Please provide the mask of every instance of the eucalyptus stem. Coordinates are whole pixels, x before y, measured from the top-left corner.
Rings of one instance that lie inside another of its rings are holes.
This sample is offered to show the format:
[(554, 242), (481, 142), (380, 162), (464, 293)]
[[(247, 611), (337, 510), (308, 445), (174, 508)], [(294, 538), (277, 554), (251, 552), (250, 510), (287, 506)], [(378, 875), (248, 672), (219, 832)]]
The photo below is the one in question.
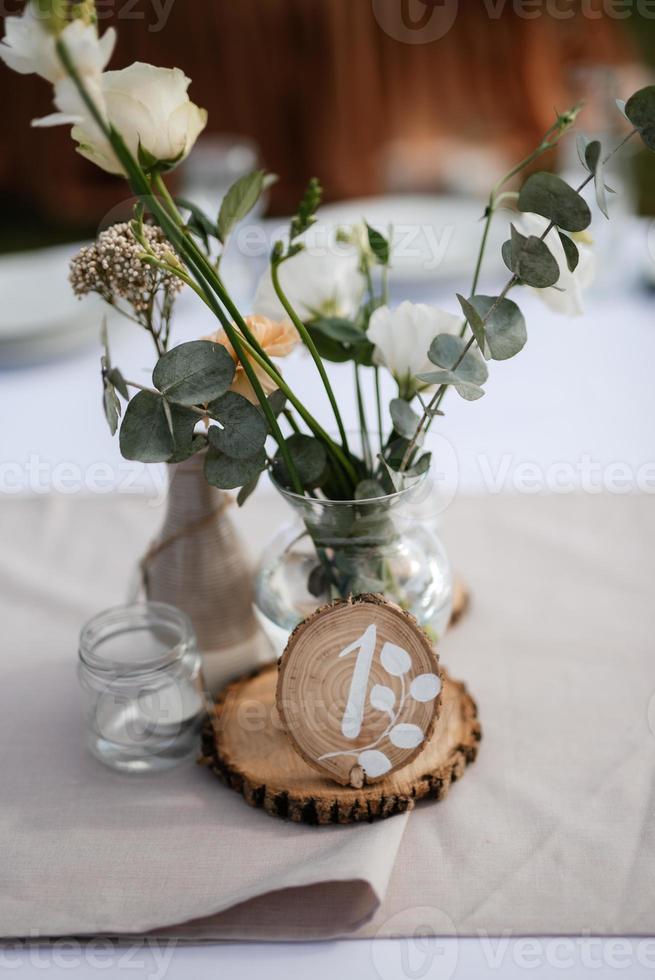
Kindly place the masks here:
[[(493, 216), (499, 205), (502, 189), (510, 180), (521, 172), (544, 153), (555, 147), (563, 134), (567, 131), (579, 110), (579, 106), (575, 106), (563, 114), (549, 129), (538, 146), (497, 181), (490, 193), (485, 212), (485, 220), (469, 295), (475, 295), (479, 280)], [(464, 337), (468, 323), (466, 318), (460, 331), (460, 336)], [(560, 119), (572, 121), (560, 124)]]
[(307, 329), (294, 310), (282, 289), (279, 279), (279, 262), (271, 262), (271, 273), (273, 285), (278, 298), (308, 349), (315, 363), (334, 413), (335, 418), (344, 450), (350, 454), (346, 433), (336, 399), (323, 363), (312, 338)]
[[(428, 430), (435, 413), (442, 402), (449, 384), (441, 384), (425, 410), (420, 420), (415, 433), (403, 457), (399, 472), (404, 471), (416, 447), (416, 443), (424, 430)], [(487, 312), (482, 318), (482, 325), (484, 326), (513, 286), (519, 282), (519, 277), (514, 273), (510, 278), (501, 292)], [(635, 127), (602, 159), (603, 166), (635, 135), (640, 131)], [(451, 370), (455, 371), (476, 339), (472, 336)], [(594, 178), (594, 173), (589, 173), (575, 190), (579, 194)], [(499, 189), (512, 176), (526, 165), (525, 161), (497, 184), (495, 190)], [(551, 219), (538, 239), (543, 241), (555, 226), (555, 222)], [(477, 282), (474, 274), (474, 285), (471, 291), (473, 296)], [(479, 267), (481, 260), (480, 255), (475, 274), (479, 274)], [(467, 322), (465, 321), (463, 331)]]

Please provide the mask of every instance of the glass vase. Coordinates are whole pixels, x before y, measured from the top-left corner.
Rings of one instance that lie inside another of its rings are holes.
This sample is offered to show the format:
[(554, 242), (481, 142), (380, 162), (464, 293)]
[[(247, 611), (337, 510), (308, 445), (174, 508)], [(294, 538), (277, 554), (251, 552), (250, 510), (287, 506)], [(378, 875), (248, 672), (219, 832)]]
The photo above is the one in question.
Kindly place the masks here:
[(336, 501), (301, 496), (274, 484), (294, 512), (294, 520), (282, 528), (263, 552), (255, 577), (255, 612), (277, 655), (281, 654), (294, 627), (318, 607), (338, 597), (364, 593), (380, 593), (412, 613), (435, 643), (445, 631), (451, 615), (453, 588), (451, 569), (445, 550), (436, 533), (431, 504), (431, 485), (427, 474), (411, 487), (386, 496), (359, 500)]

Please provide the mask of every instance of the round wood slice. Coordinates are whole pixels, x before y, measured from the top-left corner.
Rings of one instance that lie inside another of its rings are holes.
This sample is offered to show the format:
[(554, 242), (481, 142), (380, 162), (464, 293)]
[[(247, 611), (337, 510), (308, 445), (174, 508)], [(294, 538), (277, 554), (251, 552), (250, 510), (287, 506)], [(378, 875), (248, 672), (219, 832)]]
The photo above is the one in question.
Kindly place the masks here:
[(299, 753), (310, 764), (339, 783), (358, 788), (408, 765), (424, 748), (439, 714), (441, 684), (438, 658), (429, 639), (411, 614), (378, 595), (365, 594), (338, 600), (320, 608), (300, 623), (291, 635), (280, 662), (276, 704), (283, 725)]
[(202, 762), (249, 803), (279, 817), (309, 824), (349, 823), (382, 819), (413, 808), (416, 801), (425, 798), (440, 800), (445, 797), (452, 782), (461, 777), (467, 765), (475, 760), (481, 735), (475, 703), (462, 683), (453, 681), (442, 668), (442, 702), (440, 715), (425, 750), (407, 766), (377, 782), (359, 789), (340, 786), (308, 765), (297, 752), (283, 731), (275, 705), (277, 678), (277, 665), (271, 665), (228, 686), (219, 697), (204, 727)]
[(453, 586), (453, 602), (451, 616), (449, 625), (452, 627), (461, 619), (468, 609), (470, 602), (470, 594), (466, 586), (460, 578), (455, 576)]

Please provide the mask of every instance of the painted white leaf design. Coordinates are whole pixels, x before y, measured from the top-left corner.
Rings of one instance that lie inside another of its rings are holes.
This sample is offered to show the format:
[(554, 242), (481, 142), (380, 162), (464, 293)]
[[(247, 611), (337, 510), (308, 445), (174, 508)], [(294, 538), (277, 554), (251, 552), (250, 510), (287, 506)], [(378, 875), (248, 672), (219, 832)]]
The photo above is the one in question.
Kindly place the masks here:
[(441, 689), (441, 682), (439, 677), (432, 673), (424, 673), (414, 678), (411, 683), (410, 688), (410, 693), (413, 699), (419, 702), (428, 702), (434, 700)]
[(424, 732), (416, 725), (408, 723), (401, 723), (394, 726), (389, 733), (389, 738), (393, 745), (399, 748), (410, 749), (417, 747), (424, 739)]
[(393, 710), (395, 703), (395, 694), (389, 686), (375, 684), (370, 693), (370, 703), (372, 707), (380, 711), (389, 712)]
[(385, 642), (382, 649), (380, 657), (382, 665), (390, 675), (399, 677), (407, 673), (411, 667), (411, 659), (406, 650), (390, 642)]
[(365, 750), (358, 755), (358, 762), (368, 777), (374, 778), (383, 775), (389, 771), (391, 767), (391, 763), (388, 757), (382, 752), (378, 750)]

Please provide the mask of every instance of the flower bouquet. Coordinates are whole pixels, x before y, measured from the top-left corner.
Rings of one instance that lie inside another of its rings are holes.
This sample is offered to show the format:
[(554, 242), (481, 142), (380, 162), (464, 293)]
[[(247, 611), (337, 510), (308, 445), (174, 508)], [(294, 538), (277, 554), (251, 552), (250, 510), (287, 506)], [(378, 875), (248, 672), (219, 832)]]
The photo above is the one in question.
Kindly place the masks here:
[[(238, 491), (239, 505), (249, 497), (265, 470), (296, 511), (300, 523), (264, 556), (257, 583), (257, 603), (262, 618), (282, 643), (297, 621), (329, 597), (380, 591), (411, 611), (437, 636), (449, 621), (452, 585), (447, 560), (428, 522), (416, 517), (416, 502), (426, 484), (431, 461), (424, 437), (443, 413), (448, 393), (473, 401), (483, 397), (491, 363), (518, 355), (527, 341), (526, 322), (513, 296), (521, 288), (537, 289), (555, 309), (577, 312), (580, 288), (589, 280), (592, 262), (588, 234), (592, 211), (580, 192), (593, 181), (598, 208), (607, 218), (609, 195), (603, 169), (618, 148), (577, 137), (583, 176), (577, 188), (534, 166), (574, 126), (580, 107), (558, 114), (538, 146), (495, 183), (487, 202), (471, 280), (454, 299), (450, 312), (406, 301), (390, 309), (386, 279), (393, 260), (393, 236), (363, 223), (342, 233), (351, 250), (347, 263), (314, 256), (304, 247), (321, 203), (321, 184), (312, 178), (283, 239), (275, 242), (250, 315), (236, 308), (220, 264), (237, 225), (250, 213), (274, 177), (260, 169), (237, 180), (211, 216), (170, 194), (164, 175), (186, 158), (206, 123), (206, 114), (188, 99), (189, 80), (182, 72), (138, 63), (118, 71), (105, 71), (116, 39), (112, 28), (100, 36), (92, 0), (32, 0), (21, 17), (8, 17), (0, 57), (18, 73), (36, 72), (53, 85), (57, 112), (34, 125), (69, 124), (79, 152), (102, 169), (125, 177), (136, 200), (132, 221), (105, 230), (72, 264), (72, 285), (80, 295), (93, 290), (151, 333), (157, 357), (149, 386), (126, 378), (112, 360), (106, 340), (102, 363), (104, 407), (112, 434), (118, 430), (123, 456), (146, 463), (179, 462), (202, 453), (205, 479), (216, 488)], [(207, 338), (171, 346), (170, 329), (176, 295), (185, 286), (215, 315), (217, 330)], [(325, 392), (325, 417), (316, 418), (285, 376), (279, 362), (299, 343), (306, 348), (316, 380)], [(512, 213), (502, 254), (509, 276), (497, 296), (479, 290), (491, 222), (501, 208)], [(655, 150), (655, 87), (647, 87), (619, 106), (629, 124), (620, 146), (636, 135)], [(351, 362), (360, 423), (357, 437), (347, 431), (330, 379), (330, 363)], [(397, 390), (389, 405), (382, 405), (380, 372), (391, 373)], [(362, 377), (371, 374), (374, 399), (365, 398)]]

